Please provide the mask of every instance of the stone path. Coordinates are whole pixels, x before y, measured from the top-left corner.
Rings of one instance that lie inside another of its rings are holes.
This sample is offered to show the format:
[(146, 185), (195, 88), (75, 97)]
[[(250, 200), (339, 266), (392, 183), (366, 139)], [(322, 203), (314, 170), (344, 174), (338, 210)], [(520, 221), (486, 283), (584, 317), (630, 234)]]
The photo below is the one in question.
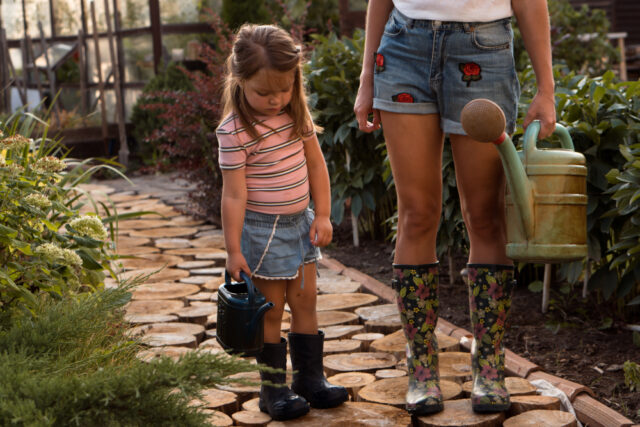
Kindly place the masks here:
[[(190, 186), (170, 175), (135, 178), (133, 187), (122, 179), (83, 186), (94, 198), (115, 204), (119, 212), (154, 211), (163, 214), (121, 221), (116, 242), (117, 254), (133, 257), (119, 260), (114, 268), (118, 270), (120, 280), (143, 275), (151, 275), (133, 293), (133, 298), (126, 310), (126, 319), (133, 326), (132, 333), (141, 334), (148, 348), (138, 356), (144, 360), (150, 360), (159, 355), (178, 357), (199, 347), (215, 352), (223, 351), (216, 339), (217, 289), (222, 283), (226, 255), (221, 229), (181, 214), (178, 208), (186, 202), (185, 192)], [(275, 422), (257, 408), (258, 387), (227, 386), (205, 391), (204, 404), (210, 412), (210, 420), (213, 425), (283, 426), (288, 425), (319, 426), (408, 426), (412, 421), (403, 408), (406, 388), (405, 340), (390, 289), (374, 279), (326, 258), (321, 264), (318, 286), (318, 320), (326, 335), (324, 367), (329, 380), (349, 389), (351, 400), (335, 409), (312, 410), (306, 417), (286, 422)], [(576, 416), (562, 410), (558, 397), (540, 396), (530, 380), (545, 380), (567, 395), (576, 411), (579, 420), (591, 426), (631, 426), (631, 422), (593, 398), (589, 388), (544, 373), (538, 366), (507, 351), (506, 365), (509, 376), (507, 385), (513, 397), (513, 406), (507, 414), (473, 414), (468, 397), (471, 375), (469, 350), (471, 334), (440, 318), (437, 331), (441, 349), (440, 372), (446, 403), (443, 413), (414, 419), (414, 425), (435, 426), (549, 425), (577, 426)], [(286, 312), (282, 332), (285, 337), (289, 325)], [(257, 373), (238, 375), (257, 380)], [(106, 286), (117, 286), (116, 281), (106, 280)]]

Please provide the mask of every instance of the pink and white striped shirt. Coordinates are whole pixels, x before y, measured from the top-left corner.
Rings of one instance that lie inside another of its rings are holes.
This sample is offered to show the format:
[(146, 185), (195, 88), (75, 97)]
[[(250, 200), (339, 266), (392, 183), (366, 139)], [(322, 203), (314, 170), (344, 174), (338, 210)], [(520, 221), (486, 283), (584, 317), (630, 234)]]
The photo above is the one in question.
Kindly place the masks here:
[(247, 209), (261, 213), (274, 214), (290, 214), (303, 211), (309, 205), (309, 192), (308, 173), (303, 143), (312, 140), (315, 134), (313, 130), (301, 137), (292, 134), (293, 122), (290, 116), (283, 111), (276, 116), (260, 117), (254, 125), (260, 137), (256, 139), (252, 137), (241, 124), (236, 114), (226, 117), (216, 131), (219, 147), (219, 166), (224, 170), (245, 169), (247, 192)]

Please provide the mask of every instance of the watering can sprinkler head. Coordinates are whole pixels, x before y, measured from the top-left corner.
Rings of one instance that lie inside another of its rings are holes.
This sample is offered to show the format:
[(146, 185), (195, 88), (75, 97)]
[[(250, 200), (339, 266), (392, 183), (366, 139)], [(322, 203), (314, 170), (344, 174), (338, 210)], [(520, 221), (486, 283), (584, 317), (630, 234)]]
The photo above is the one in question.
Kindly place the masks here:
[(475, 99), (466, 104), (461, 113), (461, 123), (463, 128), (468, 135), (475, 140), (481, 142), (492, 142), (498, 144), (502, 143), (506, 136), (505, 132), (506, 122), (505, 116), (501, 108), (495, 103), (486, 99)]

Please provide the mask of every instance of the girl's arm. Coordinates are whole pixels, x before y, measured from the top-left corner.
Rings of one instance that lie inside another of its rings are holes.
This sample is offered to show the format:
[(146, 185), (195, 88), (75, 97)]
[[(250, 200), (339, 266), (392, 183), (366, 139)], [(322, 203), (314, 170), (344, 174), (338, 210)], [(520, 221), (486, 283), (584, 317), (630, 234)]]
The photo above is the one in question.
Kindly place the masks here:
[[(392, 0), (370, 0), (367, 7), (365, 44), (363, 56), (363, 63), (360, 78), (360, 84), (354, 107), (354, 111), (357, 119), (360, 130), (366, 132), (372, 132), (380, 127), (380, 115), (378, 111), (373, 111), (372, 107), (373, 103), (373, 86), (374, 54), (378, 48), (384, 29), (386, 22), (393, 7)], [(373, 112), (373, 123), (368, 121), (368, 115)]]
[(538, 90), (529, 108), (523, 124), (525, 128), (534, 120), (541, 120), (541, 129), (539, 133), (539, 138), (544, 138), (550, 135), (555, 128), (556, 117), (554, 91), (554, 81), (552, 65), (549, 18), (547, 6), (547, 0), (512, 0), (512, 7), (518, 23), (526, 49), (531, 59), (536, 78)]
[(226, 248), (228, 254), (226, 265), (227, 270), (235, 280), (241, 281), (239, 274), (241, 270), (250, 275), (251, 272), (245, 259), (241, 251), (241, 240), (247, 196), (245, 169), (227, 170), (222, 169), (223, 182), (222, 197), (221, 203), (222, 205), (222, 224)]
[(310, 139), (304, 142), (305, 157), (306, 157), (311, 195), (314, 203), (315, 211), (315, 218), (311, 226), (310, 233), (311, 242), (316, 246), (322, 247), (328, 245), (332, 239), (332, 226), (330, 221), (331, 205), (330, 182), (327, 167), (316, 135), (314, 134)]

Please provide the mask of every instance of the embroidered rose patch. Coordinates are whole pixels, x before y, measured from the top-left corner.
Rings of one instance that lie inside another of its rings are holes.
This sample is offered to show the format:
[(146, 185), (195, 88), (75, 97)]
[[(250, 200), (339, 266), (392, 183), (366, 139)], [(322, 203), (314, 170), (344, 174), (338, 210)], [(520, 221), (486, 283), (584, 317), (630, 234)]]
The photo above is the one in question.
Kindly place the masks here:
[(400, 93), (392, 96), (392, 100), (395, 102), (406, 103), (414, 103), (414, 99), (412, 95), (408, 93)]
[(383, 55), (379, 53), (375, 53), (375, 72), (380, 72), (384, 71), (385, 65), (385, 59)]
[(482, 79), (481, 72), (481, 66), (474, 62), (470, 62), (468, 63), (460, 63), (459, 68), (462, 73), (462, 80), (467, 82), (467, 87), (469, 87), (472, 81), (477, 81)]

